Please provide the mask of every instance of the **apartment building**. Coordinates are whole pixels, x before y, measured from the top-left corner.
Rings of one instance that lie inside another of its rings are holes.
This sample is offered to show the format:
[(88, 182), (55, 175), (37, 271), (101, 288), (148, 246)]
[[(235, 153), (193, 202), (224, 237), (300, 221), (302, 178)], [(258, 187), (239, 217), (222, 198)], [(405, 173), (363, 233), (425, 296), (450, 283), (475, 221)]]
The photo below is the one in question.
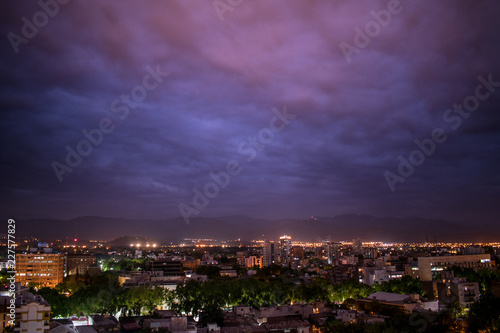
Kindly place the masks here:
[(425, 257), (418, 257), (418, 275), (422, 281), (433, 281), (433, 274), (435, 274), (447, 270), (453, 266), (476, 269), (485, 268), (492, 268), (491, 257), (489, 254), (481, 254), (477, 255), (467, 255), (447, 256)]
[(42, 287), (49, 287), (53, 288), (58, 284), (63, 283), (65, 257), (63, 254), (41, 253), (30, 253), (26, 254), (20, 253), (16, 255), (16, 282), (20, 282), (23, 286), (32, 283)]

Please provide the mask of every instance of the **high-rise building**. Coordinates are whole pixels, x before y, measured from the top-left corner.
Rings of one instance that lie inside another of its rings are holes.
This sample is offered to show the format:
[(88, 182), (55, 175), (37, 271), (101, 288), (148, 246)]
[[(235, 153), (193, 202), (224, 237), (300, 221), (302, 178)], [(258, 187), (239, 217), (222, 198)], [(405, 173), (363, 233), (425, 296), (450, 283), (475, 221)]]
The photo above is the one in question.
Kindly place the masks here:
[(67, 254), (66, 259), (66, 275), (81, 274), (86, 274), (88, 271), (88, 267), (96, 265), (96, 260), (95, 256), (86, 254)]
[(377, 248), (373, 247), (366, 247), (368, 248), (364, 248), (363, 254), (364, 258), (368, 258), (373, 259), (377, 258), (378, 254), (378, 252)]
[(247, 257), (247, 253), (246, 251), (236, 252), (237, 265), (241, 266), (245, 266), (245, 258)]
[(282, 265), (286, 265), (290, 263), (291, 263), (291, 236), (285, 235), (280, 237), (280, 262)]
[(263, 246), (263, 266), (269, 266), (276, 263), (276, 254), (275, 243), (271, 242), (265, 242)]
[(353, 252), (356, 254), (363, 254), (363, 246), (362, 241), (360, 238), (356, 238), (352, 240), (352, 242)]
[(326, 253), (327, 250), (322, 247), (317, 247), (314, 249), (315, 257), (319, 258), (323, 257), (324, 252)]
[(341, 244), (339, 243), (328, 241), (324, 241), (325, 253), (329, 265), (330, 263), (331, 265), (336, 263), (336, 259), (339, 259), (341, 255), (340, 250)]
[(53, 288), (57, 285), (63, 282), (65, 255), (61, 254), (35, 253), (26, 254), (20, 253), (16, 255), (16, 282), (20, 282), (22, 286), (32, 283), (42, 287), (48, 287)]
[(301, 260), (304, 259), (305, 255), (304, 254), (304, 248), (300, 246), (296, 246), (292, 247), (292, 258), (295, 259)]
[(453, 266), (457, 266), (462, 267), (475, 269), (484, 268), (492, 268), (491, 257), (489, 254), (481, 254), (477, 255), (467, 255), (447, 256), (425, 257), (418, 257), (418, 275), (422, 281), (433, 281), (433, 274), (447, 270)]

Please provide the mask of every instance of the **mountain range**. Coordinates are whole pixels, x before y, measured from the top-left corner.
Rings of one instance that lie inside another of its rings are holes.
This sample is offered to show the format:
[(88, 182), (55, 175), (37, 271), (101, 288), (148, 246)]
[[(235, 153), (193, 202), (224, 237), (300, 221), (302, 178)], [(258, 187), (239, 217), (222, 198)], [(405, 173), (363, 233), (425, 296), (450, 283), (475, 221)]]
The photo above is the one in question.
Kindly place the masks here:
[(425, 242), (426, 240), (444, 242), (487, 242), (500, 241), (500, 226), (474, 223), (465, 224), (442, 220), (411, 217), (406, 218), (386, 217), (378, 217), (367, 215), (346, 214), (333, 217), (317, 217), (309, 219), (283, 219), (275, 220), (255, 218), (244, 216), (205, 217), (193, 218), (187, 225), (181, 217), (161, 220), (116, 218), (93, 216), (85, 216), (67, 220), (45, 219), (16, 220), (16, 237), (33, 236), (43, 240), (74, 238), (89, 240), (111, 240), (124, 236), (143, 236), (163, 242), (178, 242), (185, 238), (213, 238), (219, 240), (230, 240), (239, 239), (246, 240), (261, 239), (276, 240), (283, 234), (291, 235), (294, 240), (313, 241), (330, 240), (334, 241), (349, 240), (358, 237), (365, 241), (402, 242)]

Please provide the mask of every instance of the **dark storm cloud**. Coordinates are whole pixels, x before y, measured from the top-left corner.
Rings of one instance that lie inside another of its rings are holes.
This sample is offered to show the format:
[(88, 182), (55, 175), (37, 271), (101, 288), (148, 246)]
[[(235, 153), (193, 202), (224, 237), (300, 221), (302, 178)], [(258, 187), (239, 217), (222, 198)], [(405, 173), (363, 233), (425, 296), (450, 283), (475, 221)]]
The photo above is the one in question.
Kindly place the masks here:
[[(402, 216), (411, 215), (466, 220), (477, 218), (492, 221), (498, 219), (499, 114), (500, 88), (454, 131), (443, 119), (444, 111), (473, 93), (480, 75), (499, 81), (500, 23), (496, 16), (500, 5), (493, 1), (400, 2), (402, 10), (348, 63), (338, 44), (342, 42), (354, 44), (355, 27), (363, 28), (374, 19), (370, 12), (386, 9), (389, 0), (366, 3), (318, 1), (244, 2), (220, 19), (210, 1), (192, 5), (179, 1), (115, 2), (105, 1), (95, 5), (75, 0), (59, 7), (59, 12), (15, 53), (6, 35), (10, 32), (21, 34), (23, 15), (29, 19), (41, 8), (37, 2), (7, 3), (1, 14), (1, 80), (2, 198), (4, 215), (19, 217), (49, 217), (68, 218), (85, 215), (162, 218), (179, 215), (178, 203), (192, 204), (193, 190), (210, 182), (209, 172), (223, 170), (230, 159), (240, 162), (242, 169), (200, 215), (244, 214), (271, 217), (303, 217), (311, 215), (333, 215), (347, 212)], [(385, 171), (397, 172), (399, 154), (407, 158), (416, 147), (413, 140), (428, 138), (434, 128), (443, 128), (449, 138), (392, 193), (383, 176)], [(59, 182), (50, 164), (54, 161), (65, 163), (65, 145), (75, 148), (84, 137), (81, 131), (97, 128), (102, 118), (110, 118), (116, 126), (81, 164)], [(269, 125), (273, 108), (286, 108), (297, 116), (249, 163), (237, 147)], [(147, 66), (171, 73), (122, 120), (111, 109), (112, 102), (142, 83)]]

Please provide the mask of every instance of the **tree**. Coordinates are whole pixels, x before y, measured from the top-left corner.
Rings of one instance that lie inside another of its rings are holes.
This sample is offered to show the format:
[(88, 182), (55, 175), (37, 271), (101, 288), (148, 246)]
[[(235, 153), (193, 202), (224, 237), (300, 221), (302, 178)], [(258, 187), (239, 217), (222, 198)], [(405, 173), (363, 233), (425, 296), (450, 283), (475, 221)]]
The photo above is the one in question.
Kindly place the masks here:
[(201, 309), (203, 305), (201, 295), (202, 297), (202, 288), (199, 282), (195, 280), (188, 280), (185, 285), (178, 284), (175, 292), (178, 301), (177, 306), (177, 310), (185, 313), (191, 315), (197, 315)]
[(497, 298), (491, 294), (487, 294), (482, 296), (479, 301), (475, 302), (471, 307), (467, 317), (467, 321), (469, 328), (470, 332), (474, 332), (485, 331), (489, 330), (492, 331), (498, 331), (500, 328), (500, 298)]
[(388, 281), (385, 281), (380, 284), (375, 284), (372, 286), (373, 292), (378, 291), (382, 291), (401, 294), (418, 294), (423, 295), (423, 285), (420, 279), (415, 279), (409, 276), (405, 276), (401, 279), (397, 279)]
[(220, 307), (214, 304), (210, 304), (212, 305), (205, 306), (201, 312), (200, 311), (199, 324), (204, 328), (207, 324), (216, 322), (219, 327), (223, 325), (224, 319), (224, 315)]
[(56, 290), (60, 292), (61, 293), (66, 293), (70, 295), (71, 295), (80, 289), (90, 284), (90, 277), (87, 273), (87, 275), (74, 274), (76, 275), (70, 275), (64, 278), (63, 283), (60, 284), (56, 286)]
[(347, 298), (342, 304), (342, 308), (349, 310), (355, 310), (357, 306), (357, 304), (356, 300), (352, 298)]
[(69, 305), (69, 300), (66, 296), (62, 295), (55, 289), (45, 287), (38, 290), (38, 294), (42, 296), (51, 306), (51, 310), (53, 317), (67, 317), (71, 315)]

